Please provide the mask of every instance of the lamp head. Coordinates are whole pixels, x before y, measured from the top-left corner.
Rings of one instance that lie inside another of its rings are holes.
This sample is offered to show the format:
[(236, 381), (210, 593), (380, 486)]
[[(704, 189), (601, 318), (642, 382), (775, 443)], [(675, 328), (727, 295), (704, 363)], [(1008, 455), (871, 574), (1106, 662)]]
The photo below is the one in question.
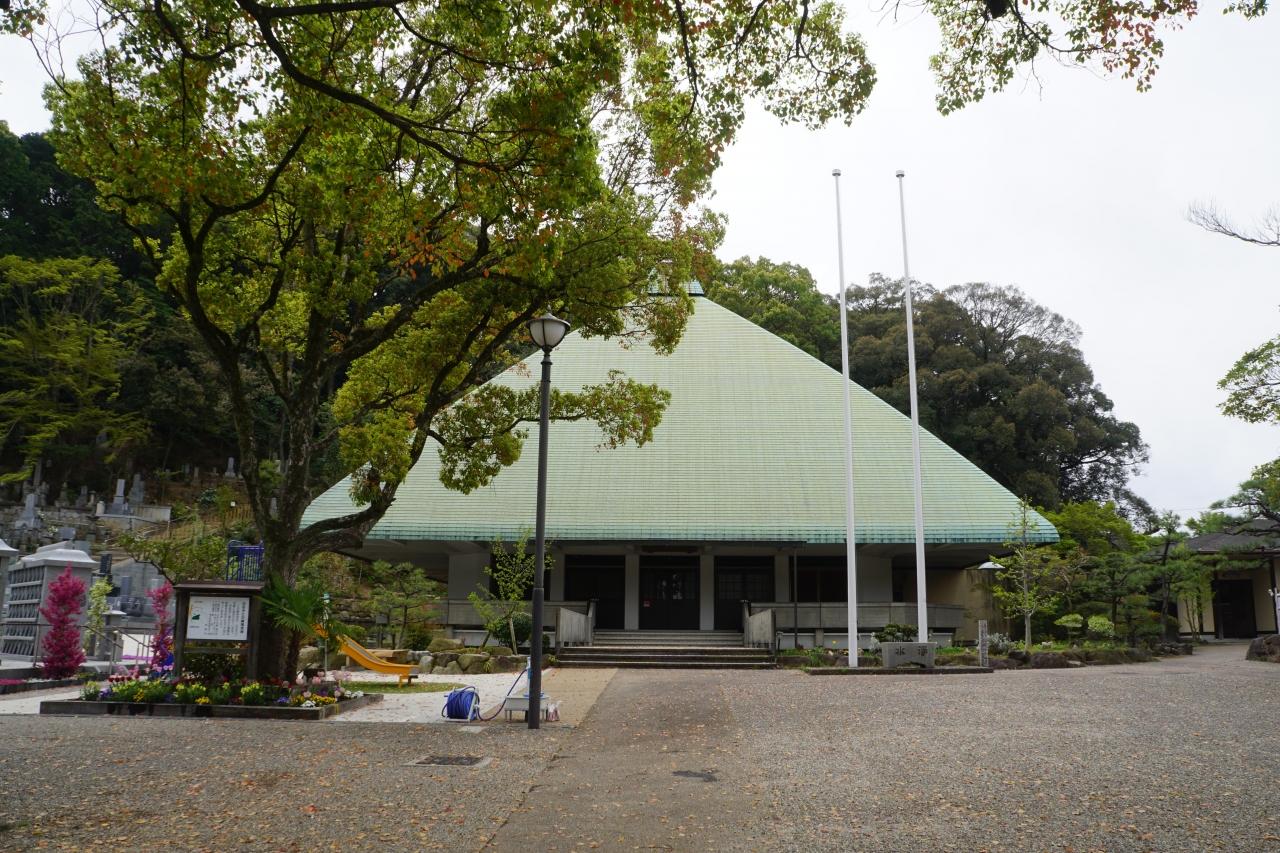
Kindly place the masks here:
[(553, 349), (562, 341), (569, 329), (569, 323), (547, 313), (530, 321), (529, 328), (530, 333), (536, 345), (545, 350)]
[(897, 170), (895, 174), (897, 178), (902, 178), (905, 176), (905, 172), (902, 170)]

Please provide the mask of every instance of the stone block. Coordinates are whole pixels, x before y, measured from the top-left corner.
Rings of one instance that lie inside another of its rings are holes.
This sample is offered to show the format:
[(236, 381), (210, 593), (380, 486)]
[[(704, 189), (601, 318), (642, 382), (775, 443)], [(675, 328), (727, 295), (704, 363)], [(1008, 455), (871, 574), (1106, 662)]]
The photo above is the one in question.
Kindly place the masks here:
[(445, 674), (462, 674), (463, 671), (458, 662), (455, 660), (446, 665), (444, 669)]
[(431, 672), (434, 664), (434, 656), (428, 653), (426, 654), (422, 654), (419, 658), (419, 666), (422, 672)]
[(899, 666), (910, 665), (921, 666), (931, 668), (935, 665), (935, 658), (936, 644), (932, 643), (904, 642), (882, 642), (880, 645), (884, 668), (894, 668)]
[(1257, 637), (1251, 641), (1246, 656), (1246, 660), (1280, 663), (1280, 634)]
[(461, 649), (464, 645), (462, 640), (453, 639), (442, 637), (435, 637), (430, 643), (427, 650), (432, 653)]
[(461, 654), (458, 658), (458, 663), (464, 672), (472, 673), (478, 672), (481, 666), (490, 659), (489, 654), (477, 653), (471, 654)]
[(1057, 652), (1037, 652), (1032, 655), (1029, 666), (1033, 669), (1043, 669), (1066, 668), (1070, 667), (1070, 662), (1066, 656)]

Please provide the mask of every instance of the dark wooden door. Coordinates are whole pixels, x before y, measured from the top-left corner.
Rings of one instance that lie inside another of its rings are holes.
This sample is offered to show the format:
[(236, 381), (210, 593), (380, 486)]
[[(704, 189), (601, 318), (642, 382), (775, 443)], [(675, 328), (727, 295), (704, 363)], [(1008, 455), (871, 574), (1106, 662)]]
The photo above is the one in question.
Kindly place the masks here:
[(1251, 638), (1256, 636), (1256, 623), (1252, 581), (1247, 579), (1221, 579), (1214, 581), (1214, 612), (1217, 635), (1223, 638)]
[(595, 628), (622, 630), (625, 626), (625, 558), (621, 555), (588, 555), (570, 554), (565, 556), (565, 599), (572, 601), (597, 600)]
[(695, 630), (699, 629), (699, 556), (654, 556), (642, 555), (640, 559), (640, 592), (639, 629)]
[(769, 555), (757, 556), (717, 556), (715, 562), (715, 629), (743, 631), (741, 601), (764, 602), (774, 601), (775, 593), (774, 558)]

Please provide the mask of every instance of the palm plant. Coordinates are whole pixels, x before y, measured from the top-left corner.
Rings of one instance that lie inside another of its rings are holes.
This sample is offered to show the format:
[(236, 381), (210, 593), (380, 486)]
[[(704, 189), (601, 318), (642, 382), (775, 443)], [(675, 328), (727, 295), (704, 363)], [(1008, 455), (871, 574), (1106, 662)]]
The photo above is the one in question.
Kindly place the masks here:
[(290, 633), (288, 670), (296, 670), (298, 653), (303, 639), (315, 639), (329, 644), (337, 642), (351, 634), (351, 628), (330, 615), (324, 590), (313, 585), (290, 586), (273, 575), (262, 593), (263, 609), (278, 627)]

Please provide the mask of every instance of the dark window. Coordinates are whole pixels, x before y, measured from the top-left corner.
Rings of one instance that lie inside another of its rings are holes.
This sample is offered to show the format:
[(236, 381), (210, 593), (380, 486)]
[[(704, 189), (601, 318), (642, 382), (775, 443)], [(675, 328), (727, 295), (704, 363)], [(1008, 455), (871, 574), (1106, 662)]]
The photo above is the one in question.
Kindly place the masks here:
[(916, 602), (917, 597), (916, 573), (914, 568), (896, 567), (892, 569), (892, 602)]
[(797, 558), (797, 587), (799, 594), (797, 600), (804, 602), (843, 602), (848, 600), (847, 571), (845, 555), (831, 556), (801, 556)]

